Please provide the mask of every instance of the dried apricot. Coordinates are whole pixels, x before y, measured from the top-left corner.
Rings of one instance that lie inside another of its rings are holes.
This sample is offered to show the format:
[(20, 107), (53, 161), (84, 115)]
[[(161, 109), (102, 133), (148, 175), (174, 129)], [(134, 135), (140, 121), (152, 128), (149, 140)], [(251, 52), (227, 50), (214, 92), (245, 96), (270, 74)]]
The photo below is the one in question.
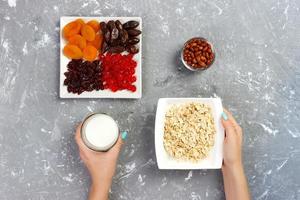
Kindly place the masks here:
[(102, 46), (103, 40), (103, 35), (101, 34), (97, 34), (96, 33), (95, 38), (94, 40), (87, 43), (88, 45), (92, 45), (93, 46), (98, 50), (100, 50)]
[(95, 20), (90, 20), (92, 21), (87, 22), (87, 25), (91, 26), (95, 31), (96, 33), (100, 30), (100, 26), (99, 22)]
[(88, 47), (87, 45), (83, 51), (83, 58), (86, 60), (91, 61), (95, 60), (95, 59), (97, 55), (97, 50), (94, 46), (90, 45), (88, 45)]
[(81, 24), (77, 21), (73, 21), (64, 26), (63, 31), (63, 36), (65, 39), (69, 39), (70, 37), (79, 33), (80, 33), (81, 28)]
[(81, 29), (81, 35), (88, 41), (93, 41), (95, 38), (95, 32), (93, 28), (91, 26), (87, 25), (83, 25)]
[(69, 44), (65, 45), (65, 46), (63, 50), (64, 55), (69, 58), (72, 59), (78, 59), (82, 58), (83, 54), (80, 48), (75, 45)]
[(69, 39), (69, 43), (77, 46), (82, 50), (86, 47), (86, 39), (81, 36), (82, 35), (77, 34), (75, 35), (70, 37)]
[(86, 23), (83, 21), (83, 19), (80, 18), (75, 21), (79, 22), (82, 26)]

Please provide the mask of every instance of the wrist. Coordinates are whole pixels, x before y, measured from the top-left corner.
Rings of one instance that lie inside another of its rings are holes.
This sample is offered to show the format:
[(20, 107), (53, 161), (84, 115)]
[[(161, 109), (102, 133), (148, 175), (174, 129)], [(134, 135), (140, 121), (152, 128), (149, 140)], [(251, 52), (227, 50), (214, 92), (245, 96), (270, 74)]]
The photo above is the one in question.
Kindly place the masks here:
[(107, 190), (107, 192), (110, 188), (112, 183), (112, 179), (92, 179), (92, 184), (91, 186), (96, 189), (99, 190)]
[(232, 181), (239, 179), (239, 178), (244, 176), (244, 170), (243, 165), (240, 161), (240, 163), (237, 163), (229, 165), (224, 164), (222, 168), (222, 172), (224, 180), (225, 179), (230, 179)]
[(90, 200), (107, 200), (108, 198), (109, 191), (110, 187), (108, 187), (105, 185), (104, 184), (100, 185), (97, 183), (98, 184), (92, 183), (90, 188), (89, 199)]
[(243, 165), (241, 161), (240, 161), (233, 163), (229, 164), (225, 164), (225, 162), (222, 167), (222, 171), (225, 172), (238, 172), (242, 170), (243, 170)]

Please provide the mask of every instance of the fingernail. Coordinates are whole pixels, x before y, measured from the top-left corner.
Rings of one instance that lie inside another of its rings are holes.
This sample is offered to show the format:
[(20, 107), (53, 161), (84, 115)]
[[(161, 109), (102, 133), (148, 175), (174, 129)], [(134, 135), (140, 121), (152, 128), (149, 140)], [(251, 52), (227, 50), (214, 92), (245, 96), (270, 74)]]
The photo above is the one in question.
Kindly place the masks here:
[(127, 133), (128, 135), (127, 131), (123, 131), (125, 132), (122, 132), (121, 137), (124, 141), (127, 137)]
[(228, 117), (226, 113), (224, 112), (222, 113), (222, 117), (224, 120), (228, 120)]

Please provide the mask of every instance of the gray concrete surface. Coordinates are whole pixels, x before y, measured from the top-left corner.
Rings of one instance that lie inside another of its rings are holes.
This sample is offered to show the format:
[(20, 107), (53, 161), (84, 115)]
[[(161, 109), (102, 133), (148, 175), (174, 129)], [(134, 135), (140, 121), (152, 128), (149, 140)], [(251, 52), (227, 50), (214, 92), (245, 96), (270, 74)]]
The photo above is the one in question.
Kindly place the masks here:
[[(188, 1), (146, 0), (140, 1), (130, 0), (112, 1), (80, 0), (53, 1), (37, 0), (0, 0), (0, 199), (6, 200), (15, 199), (86, 199), (89, 183), (88, 174), (78, 156), (77, 148), (73, 140), (74, 126), (87, 114), (94, 111), (107, 112), (117, 119), (122, 129), (129, 131), (129, 137), (121, 155), (111, 193), (111, 199), (143, 200), (160, 199), (166, 200), (177, 199), (224, 199), (222, 178), (219, 170), (171, 171), (161, 171), (157, 170), (154, 146), (154, 125), (156, 104), (159, 97), (221, 97), (225, 107), (232, 111), (244, 130), (244, 163), (253, 199), (262, 200), (300, 200), (300, 125), (299, 121), (300, 93), (300, 2), (296, 0), (218, 0)], [(143, 23), (143, 98), (139, 100), (107, 100), (99, 99), (63, 100), (58, 98), (59, 78), (59, 18), (64, 15), (101, 16), (142, 16)], [(191, 36), (202, 36), (207, 38), (215, 45), (217, 57), (213, 67), (201, 73), (191, 73), (185, 70), (180, 63), (178, 55), (181, 45)]]

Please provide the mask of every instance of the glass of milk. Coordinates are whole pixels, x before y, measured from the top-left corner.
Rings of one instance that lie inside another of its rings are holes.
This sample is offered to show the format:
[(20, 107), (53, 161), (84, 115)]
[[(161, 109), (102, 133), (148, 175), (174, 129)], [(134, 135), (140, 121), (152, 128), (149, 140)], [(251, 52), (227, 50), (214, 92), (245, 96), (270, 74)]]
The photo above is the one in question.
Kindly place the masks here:
[(95, 151), (107, 151), (117, 142), (119, 134), (119, 130), (118, 125), (115, 120), (111, 117), (105, 114), (100, 113), (96, 113), (88, 116), (84, 121), (81, 128), (81, 136), (83, 141), (87, 147)]

